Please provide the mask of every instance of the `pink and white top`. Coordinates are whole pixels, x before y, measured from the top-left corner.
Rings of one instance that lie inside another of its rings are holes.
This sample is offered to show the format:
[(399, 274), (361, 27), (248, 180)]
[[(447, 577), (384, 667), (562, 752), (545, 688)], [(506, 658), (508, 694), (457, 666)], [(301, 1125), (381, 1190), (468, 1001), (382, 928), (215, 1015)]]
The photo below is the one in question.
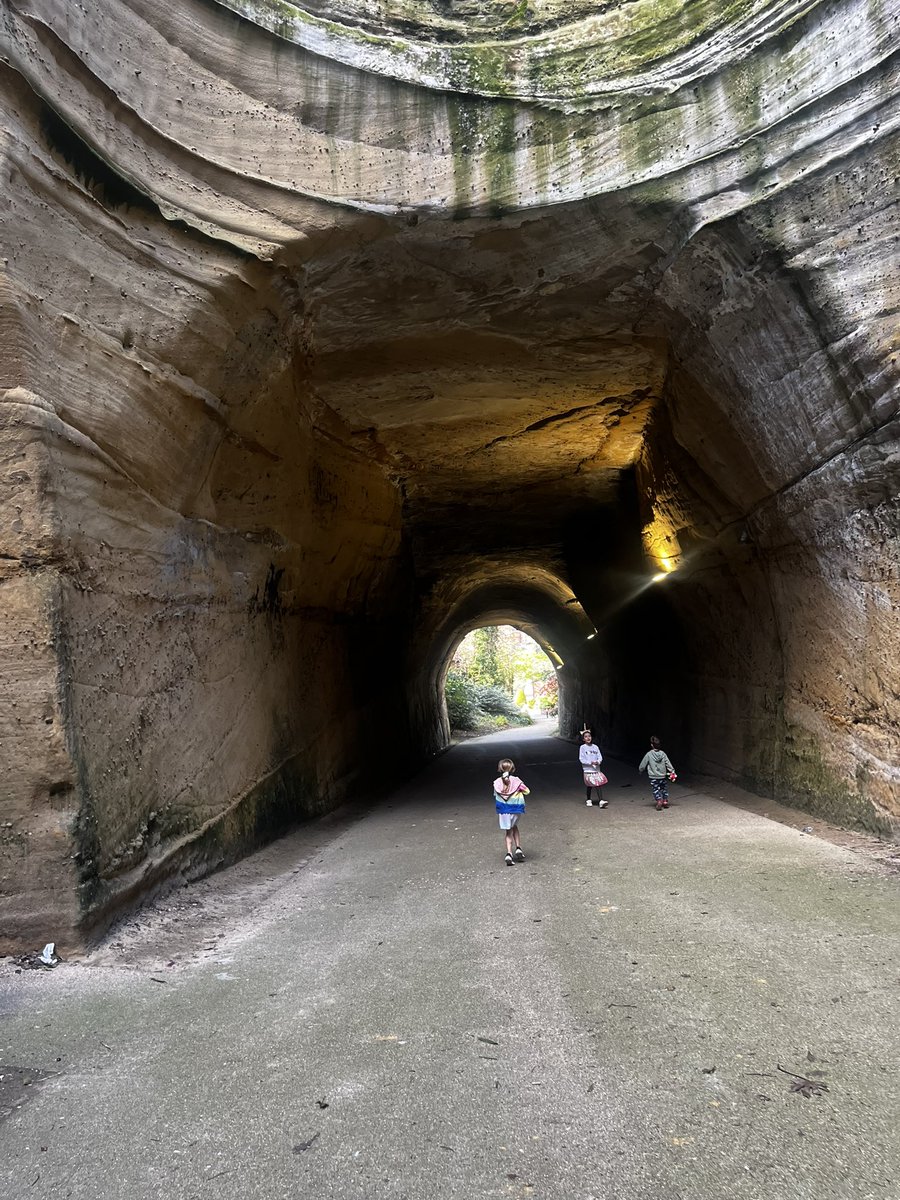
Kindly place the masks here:
[(493, 783), (494, 792), (499, 796), (503, 798), (508, 798), (518, 793), (527, 795), (529, 790), (522, 780), (518, 777), (514, 775), (510, 775), (505, 781), (502, 776), (497, 778)]

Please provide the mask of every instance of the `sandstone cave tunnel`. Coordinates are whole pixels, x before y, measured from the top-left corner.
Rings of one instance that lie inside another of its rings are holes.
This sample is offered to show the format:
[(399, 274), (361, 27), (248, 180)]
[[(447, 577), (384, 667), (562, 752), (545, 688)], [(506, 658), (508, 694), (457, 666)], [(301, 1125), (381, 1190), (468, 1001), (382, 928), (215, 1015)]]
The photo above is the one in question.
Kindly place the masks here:
[(840, 821), (891, 834), (899, 816), (897, 291), (897, 7), (879, 3), (587, 3), (276, 3), (272, 0), (84, 0), (5, 0), (0, 28), (3, 194), (0, 317), (4, 801), (0, 909), (5, 947), (31, 945), (53, 928), (60, 946), (75, 945), (169, 879), (199, 875), (343, 800), (362, 776), (373, 789), (430, 760), (449, 740), (441, 683), (455, 645), (477, 625), (513, 622), (552, 648), (560, 664), (562, 737), (591, 721), (607, 753), (629, 755), (658, 727), (689, 767)]

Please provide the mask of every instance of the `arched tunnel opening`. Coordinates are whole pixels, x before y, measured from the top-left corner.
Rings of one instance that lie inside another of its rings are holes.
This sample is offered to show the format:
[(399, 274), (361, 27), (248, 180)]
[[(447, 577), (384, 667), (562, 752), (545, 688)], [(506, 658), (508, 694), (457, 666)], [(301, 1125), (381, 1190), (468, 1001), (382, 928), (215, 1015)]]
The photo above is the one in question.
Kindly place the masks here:
[(531, 724), (534, 720), (558, 718), (561, 691), (558, 675), (564, 664), (557, 650), (536, 627), (515, 617), (507, 621), (502, 614), (495, 620), (488, 617), (460, 637), (446, 658), (440, 676), (450, 735), (493, 732), (499, 728)]
[[(704, 109), (731, 62), (680, 84), (705, 140), (666, 143), (663, 125), (679, 107), (638, 86), (630, 115), (469, 80), (459, 91), (327, 57), (216, 5), (187, 4), (177, 14), (115, 4), (122, 26), (147, 48), (144, 68), (126, 67), (104, 38), (80, 58), (51, 18), (35, 24), (10, 4), (2, 92), (11, 139), (3, 154), (10, 199), (1, 283), (6, 519), (4, 523), (10, 774), (3, 905), (11, 945), (53, 926), (74, 943), (171, 880), (196, 878), (365, 786), (378, 790), (447, 747), (443, 679), (452, 649), (477, 624), (514, 623), (559, 655), (561, 737), (589, 722), (608, 753), (633, 756), (651, 731), (663, 732), (684, 765), (833, 818), (891, 834), (900, 811), (893, 751), (900, 717), (897, 672), (896, 286), (887, 272), (896, 237), (880, 184), (893, 172), (890, 142), (845, 136), (845, 123), (866, 113), (849, 60), (840, 121), (806, 78), (829, 136), (784, 149), (785, 120), (802, 123), (803, 97), (781, 101), (787, 115)], [(170, 55), (197, 47), (198, 30), (212, 32), (193, 79)], [(790, 37), (815, 38), (822, 15), (797, 15)], [(757, 87), (780, 87), (782, 67), (766, 58)], [(354, 128), (338, 97), (367, 97)]]
[[(438, 668), (437, 679), (438, 694), (444, 698), (440, 706), (442, 717), (441, 737), (445, 744), (453, 728), (447, 713), (447, 681), (452, 662), (461, 645), (468, 639), (468, 635), (480, 629), (500, 629), (506, 627), (523, 635), (537, 648), (546, 666), (546, 674), (553, 676), (557, 683), (557, 712), (563, 725), (568, 724), (568, 713), (573, 708), (572, 695), (574, 689), (571, 671), (567, 677), (563, 673), (565, 662), (558, 649), (539, 625), (523, 610), (510, 609), (486, 612), (473, 624), (458, 631)], [(494, 680), (494, 687), (503, 687)]]

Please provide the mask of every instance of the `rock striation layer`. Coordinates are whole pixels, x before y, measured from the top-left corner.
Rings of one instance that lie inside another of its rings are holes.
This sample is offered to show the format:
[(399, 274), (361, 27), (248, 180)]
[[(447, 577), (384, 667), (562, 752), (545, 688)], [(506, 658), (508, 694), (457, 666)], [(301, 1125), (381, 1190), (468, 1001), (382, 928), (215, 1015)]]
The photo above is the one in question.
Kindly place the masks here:
[(825, 814), (891, 833), (900, 817), (898, 634), (898, 31), (897, 6), (875, 0), (588, 3), (188, 0), (173, 6), (138, 0), (5, 0), (0, 12), (0, 222), (0, 380), (3, 823), (0, 833), (0, 923), (8, 946), (50, 939), (73, 946), (156, 887), (212, 869), (293, 822), (427, 759), (447, 742), (441, 683), (455, 643), (477, 624), (508, 619), (535, 633), (560, 666), (564, 733), (590, 719), (611, 752), (632, 753), (655, 727), (695, 767)]

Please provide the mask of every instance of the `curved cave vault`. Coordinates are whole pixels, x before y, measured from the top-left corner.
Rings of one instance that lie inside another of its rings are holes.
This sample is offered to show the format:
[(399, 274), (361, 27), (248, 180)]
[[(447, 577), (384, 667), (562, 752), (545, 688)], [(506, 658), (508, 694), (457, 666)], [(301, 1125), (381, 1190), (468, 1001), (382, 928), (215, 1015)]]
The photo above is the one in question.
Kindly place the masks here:
[(62, 0), (7, 0), (0, 29), (4, 207), (0, 284), (2, 535), (4, 822), (0, 839), (0, 924), (8, 945), (77, 944), (157, 887), (210, 870), (355, 791), (389, 784), (446, 744), (440, 681), (453, 641), (473, 625), (507, 619), (535, 631), (563, 657), (563, 736), (589, 720), (609, 753), (632, 754), (658, 729), (684, 769), (720, 776), (823, 814), (889, 832), (897, 825), (898, 609), (896, 177), (896, 14), (888, 4), (685, 0), (681, 5), (564, 3), (490, 5), (322, 4), (84, 0), (76, 20)]

